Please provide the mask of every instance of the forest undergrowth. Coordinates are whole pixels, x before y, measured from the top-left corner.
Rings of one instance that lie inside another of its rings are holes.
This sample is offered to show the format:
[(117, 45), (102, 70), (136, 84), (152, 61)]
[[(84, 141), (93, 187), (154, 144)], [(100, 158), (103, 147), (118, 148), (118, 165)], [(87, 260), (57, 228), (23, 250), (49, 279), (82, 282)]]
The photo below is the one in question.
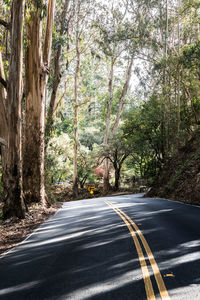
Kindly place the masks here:
[(199, 146), (200, 132), (199, 130), (194, 133), (192, 138), (184, 146), (179, 148), (177, 152), (165, 164), (158, 177), (154, 182), (151, 189), (145, 196), (155, 197), (154, 196), (165, 198), (172, 199), (184, 202), (189, 204), (200, 205), (200, 151)]

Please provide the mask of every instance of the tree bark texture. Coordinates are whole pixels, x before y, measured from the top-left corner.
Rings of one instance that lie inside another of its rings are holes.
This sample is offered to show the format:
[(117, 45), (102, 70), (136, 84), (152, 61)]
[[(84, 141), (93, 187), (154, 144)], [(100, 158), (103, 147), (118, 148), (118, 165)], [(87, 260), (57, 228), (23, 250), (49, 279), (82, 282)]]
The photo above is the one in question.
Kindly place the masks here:
[(53, 124), (53, 116), (55, 109), (57, 92), (61, 79), (61, 71), (59, 62), (60, 58), (61, 52), (61, 46), (59, 46), (60, 49), (57, 50), (54, 60), (54, 76), (53, 89), (51, 94), (50, 103), (48, 108), (46, 125), (45, 134), (45, 148), (47, 148), (51, 135)]
[(15, 216), (22, 218), (25, 216), (25, 208), (23, 199), (22, 182), (22, 156), (21, 133), (21, 102), (23, 93), (22, 78), (22, 68), (23, 46), (22, 42), (23, 34), (24, 10), (25, 0), (13, 0), (12, 4), (11, 13), (12, 24), (11, 31), (11, 50), (8, 85), (8, 97), (7, 101), (8, 109), (8, 142), (6, 168), (6, 180), (4, 177), (4, 181), (6, 185), (6, 197), (3, 209), (4, 218)]
[(76, 68), (74, 80), (74, 148), (73, 167), (73, 196), (76, 197), (78, 196), (78, 176), (77, 165), (78, 145), (78, 84), (79, 80), (80, 62), (80, 54), (79, 49), (78, 38), (77, 36), (76, 45)]
[[(8, 137), (8, 119), (6, 102), (7, 96), (7, 92), (3, 85), (0, 84), (0, 151), (2, 162), (2, 182), (4, 189), (5, 195), (6, 193), (6, 181), (5, 183), (6, 177), (6, 171), (7, 157)], [(4, 70), (2, 56), (1, 51), (0, 53), (0, 76), (5, 80)]]
[[(111, 62), (110, 72), (108, 88), (109, 96), (107, 103), (107, 107), (106, 122), (106, 126), (104, 136), (104, 145), (106, 145), (108, 144), (108, 140), (110, 125), (110, 120), (111, 108), (113, 96), (113, 86), (114, 68), (114, 60), (112, 57)], [(103, 192), (106, 193), (110, 190), (109, 175), (109, 160), (106, 158), (104, 161), (104, 165), (103, 184)]]
[(28, 43), (26, 54), (26, 108), (25, 131), (24, 154), (24, 167), (23, 171), (24, 177), (24, 191), (26, 202), (40, 202), (44, 207), (46, 204), (44, 177), (44, 140), (45, 118), (45, 99), (46, 85), (48, 77), (48, 68), (50, 59), (50, 55), (52, 35), (55, 0), (50, 0), (48, 5), (47, 22), (44, 46), (44, 51), (42, 54), (42, 21), (40, 13), (40, 10), (37, 5), (37, 2), (33, 2), (34, 6), (34, 10), (32, 11), (30, 20), (26, 27), (26, 31)]
[[(61, 69), (60, 62), (62, 51), (62, 46), (63, 45), (59, 44), (57, 50), (55, 51), (54, 66), (54, 73), (53, 77), (54, 77), (53, 87), (51, 95), (50, 102), (48, 110), (46, 123), (45, 136), (45, 148), (47, 148), (51, 135), (53, 124), (53, 115), (56, 109), (56, 100), (57, 92), (61, 79), (62, 74), (61, 73)], [(61, 16), (60, 33), (59, 31), (61, 37), (64, 34), (65, 30), (66, 15), (69, 7), (70, 0), (66, 0), (63, 6), (63, 11)]]
[[(8, 122), (7, 109), (6, 104), (7, 92), (4, 86), (0, 84), (0, 137), (3, 138), (7, 143), (8, 141)], [(2, 55), (0, 51), (0, 76), (5, 80), (3, 63), (2, 59)]]
[[(177, 82), (178, 80), (177, 85), (177, 130), (179, 134), (180, 128), (180, 113), (181, 109), (180, 100), (180, 63), (178, 61), (178, 75)], [(178, 2), (178, 57), (180, 54), (180, 0)]]
[(120, 168), (116, 168), (115, 171), (115, 190), (117, 191), (119, 188), (120, 175), (120, 171), (121, 169)]
[(127, 69), (126, 79), (123, 87), (122, 92), (120, 96), (118, 110), (116, 118), (114, 124), (112, 128), (112, 133), (113, 135), (116, 131), (119, 125), (119, 123), (121, 116), (123, 110), (124, 102), (128, 89), (131, 76), (132, 67), (134, 59), (134, 57), (131, 57), (131, 59)]

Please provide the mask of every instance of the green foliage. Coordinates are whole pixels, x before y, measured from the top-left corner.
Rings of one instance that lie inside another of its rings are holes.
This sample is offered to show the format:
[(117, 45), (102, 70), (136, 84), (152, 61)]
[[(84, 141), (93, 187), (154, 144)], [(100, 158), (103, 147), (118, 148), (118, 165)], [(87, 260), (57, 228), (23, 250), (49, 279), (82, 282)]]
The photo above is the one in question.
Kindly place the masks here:
[[(199, 0), (183, 0), (179, 10), (177, 1), (169, 3), (168, 33), (166, 23), (166, 9), (164, 1), (150, 1), (138, 0), (136, 1), (127, 1), (127, 7), (121, 6), (120, 2), (114, 1), (112, 10), (109, 3), (100, 3), (88, 1), (72, 1), (62, 35), (60, 20), (64, 1), (57, 1), (57, 11), (53, 34), (53, 58), (61, 45), (62, 51), (60, 66), (63, 80), (60, 86), (57, 99), (64, 97), (55, 115), (55, 121), (53, 127), (53, 134), (47, 152), (47, 164), (48, 175), (52, 181), (72, 181), (73, 173), (73, 146), (74, 76), (76, 65), (76, 43), (77, 33), (81, 59), (80, 66), (78, 91), (79, 113), (78, 177), (80, 183), (95, 181), (93, 170), (97, 164), (96, 160), (107, 154), (114, 163), (118, 151), (118, 163), (128, 150), (129, 155), (122, 167), (122, 174), (129, 177), (136, 176), (145, 178), (151, 181), (155, 178), (162, 167), (165, 160), (183, 143), (198, 126), (200, 122), (200, 75), (199, 71), (200, 63), (200, 42), (196, 36), (199, 20)], [(133, 104), (137, 102), (129, 90), (125, 103), (121, 121), (123, 132), (122, 136), (115, 137), (109, 136), (109, 146), (102, 146), (105, 127), (107, 104), (110, 96), (108, 89), (110, 65), (114, 61), (113, 97), (111, 108), (110, 129), (117, 115), (118, 105), (124, 82), (127, 61), (133, 54), (135, 58), (135, 63), (134, 67), (141, 84), (143, 93), (141, 97), (132, 82), (132, 88), (137, 95), (140, 105)], [(49, 91), (51, 91), (55, 79), (51, 73), (49, 84)], [(178, 124), (178, 93), (180, 97), (180, 124)], [(178, 18), (180, 23), (180, 36), (177, 35), (178, 29)], [(146, 61), (146, 65), (141, 62), (138, 57)], [(45, 12), (45, 7), (38, 7)], [(3, 1), (9, 5), (9, 1)], [(66, 82), (66, 90), (63, 83)]]
[(3, 0), (3, 2), (7, 7), (11, 7), (11, 0)]
[(189, 69), (192, 67), (199, 68), (200, 66), (200, 41), (199, 41), (194, 44), (188, 44), (183, 46), (181, 50), (181, 55), (179, 60), (182, 65), (186, 68)]
[(140, 175), (149, 178), (155, 177), (161, 166), (164, 158), (163, 145), (166, 143), (162, 128), (163, 117), (161, 104), (158, 98), (154, 94), (150, 100), (137, 109), (135, 108), (131, 111), (129, 113), (123, 127), (124, 136), (129, 146), (132, 150), (132, 163), (136, 168), (140, 170)]
[(49, 179), (53, 184), (57, 181), (71, 181), (73, 173), (72, 160), (73, 162), (73, 146), (72, 142), (69, 137), (66, 133), (62, 133), (62, 135), (56, 136), (55, 136), (49, 141), (49, 145), (47, 150), (46, 159), (47, 163), (46, 164), (46, 170), (48, 174)]
[(80, 132), (80, 143), (86, 147), (90, 150), (92, 151), (95, 144), (100, 145), (103, 141), (103, 137), (100, 132), (98, 128), (92, 127), (87, 127), (85, 130)]
[(94, 183), (96, 179), (94, 172), (94, 168), (96, 165), (96, 163), (94, 155), (89, 149), (83, 146), (80, 146), (79, 152), (78, 155), (78, 181), (80, 185), (81, 189), (82, 187), (83, 189), (86, 182), (90, 183)]

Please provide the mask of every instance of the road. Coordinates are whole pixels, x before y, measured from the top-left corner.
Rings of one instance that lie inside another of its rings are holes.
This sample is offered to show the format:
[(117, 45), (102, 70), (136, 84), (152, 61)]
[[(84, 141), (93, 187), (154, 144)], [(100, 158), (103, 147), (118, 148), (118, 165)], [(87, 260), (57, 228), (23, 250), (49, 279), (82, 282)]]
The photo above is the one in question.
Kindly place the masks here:
[(63, 208), (41, 226), (22, 243), (16, 247), (9, 253), (0, 259), (0, 299), (11, 300), (38, 300), (51, 299), (60, 300), (69, 299), (76, 300), (80, 299), (139, 300), (167, 299), (194, 300), (200, 299), (200, 208), (168, 200), (144, 198), (139, 194), (100, 198), (64, 203)]

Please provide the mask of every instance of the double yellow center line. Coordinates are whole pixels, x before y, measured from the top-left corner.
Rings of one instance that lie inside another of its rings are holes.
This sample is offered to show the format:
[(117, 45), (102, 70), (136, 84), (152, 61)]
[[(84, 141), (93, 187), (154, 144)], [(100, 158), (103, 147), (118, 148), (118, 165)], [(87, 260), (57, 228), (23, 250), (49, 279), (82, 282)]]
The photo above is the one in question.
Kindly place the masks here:
[(118, 208), (113, 206), (113, 204), (107, 201), (103, 201), (112, 208), (122, 219), (127, 226), (130, 232), (134, 242), (138, 255), (141, 268), (143, 276), (145, 287), (147, 298), (147, 300), (156, 300), (150, 276), (144, 255), (139, 241), (137, 235), (139, 236), (140, 240), (143, 245), (147, 255), (153, 271), (159, 291), (161, 298), (161, 299), (168, 300), (170, 299), (164, 282), (157, 264), (150, 248), (145, 238), (142, 233), (138, 227), (131, 219), (131, 218)]

